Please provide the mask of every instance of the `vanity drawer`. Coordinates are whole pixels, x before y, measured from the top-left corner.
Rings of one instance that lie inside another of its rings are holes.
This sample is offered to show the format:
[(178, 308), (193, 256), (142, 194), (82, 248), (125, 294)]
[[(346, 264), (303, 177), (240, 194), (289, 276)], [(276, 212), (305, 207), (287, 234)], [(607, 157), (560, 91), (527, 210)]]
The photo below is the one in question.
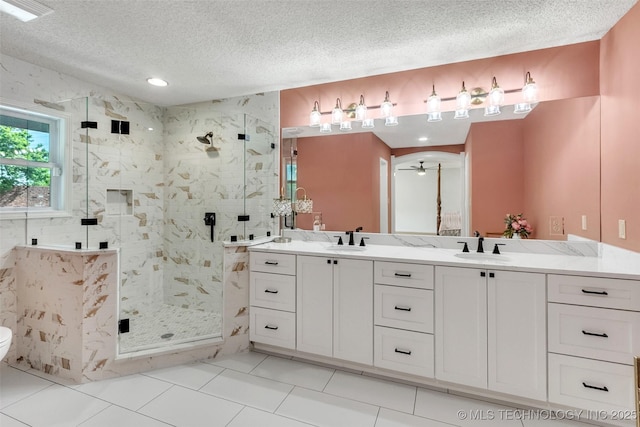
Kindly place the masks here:
[(634, 356), (640, 353), (640, 313), (626, 311), (549, 303), (548, 308), (548, 347), (550, 352), (560, 353), (632, 365)]
[(631, 366), (553, 354), (549, 354), (549, 402), (564, 405), (593, 410), (594, 408), (611, 413), (622, 411), (631, 411), (634, 407), (634, 370)]
[(374, 366), (392, 370), (430, 378), (434, 378), (434, 342), (433, 335), (378, 326), (374, 327)]
[(284, 348), (295, 349), (295, 313), (265, 309), (257, 307), (250, 307), (250, 340), (255, 342), (282, 347)]
[(375, 285), (374, 290), (374, 320), (376, 325), (378, 325), (427, 333), (433, 333), (434, 325), (434, 315), (433, 294), (432, 290), (399, 287), (397, 286), (379, 285)]
[(430, 265), (389, 262), (376, 262), (374, 264), (374, 283), (426, 289), (434, 289), (434, 267)]
[(250, 305), (279, 310), (294, 312), (296, 301), (296, 285), (295, 276), (257, 272), (250, 272)]
[(578, 305), (583, 305), (636, 311), (640, 311), (640, 281), (632, 280), (587, 277), (579, 276), (548, 275), (548, 298), (550, 302), (559, 302)]
[(273, 253), (252, 251), (250, 253), (250, 270), (270, 273), (274, 273), (290, 275), (296, 275), (296, 256), (292, 254)]

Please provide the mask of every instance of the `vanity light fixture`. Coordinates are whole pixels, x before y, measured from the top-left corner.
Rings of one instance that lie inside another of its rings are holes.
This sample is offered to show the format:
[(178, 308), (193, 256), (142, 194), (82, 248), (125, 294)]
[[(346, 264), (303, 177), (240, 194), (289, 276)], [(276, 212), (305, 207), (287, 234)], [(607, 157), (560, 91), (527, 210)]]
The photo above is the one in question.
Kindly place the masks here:
[(489, 101), (489, 106), (485, 108), (485, 116), (493, 116), (501, 114), (500, 108), (504, 101), (504, 95), (505, 93), (503, 89), (499, 87), (495, 75), (492, 80), (491, 90), (488, 95)]
[(307, 198), (306, 190), (302, 187), (298, 187), (295, 191), (297, 195), (298, 190), (303, 190), (304, 194), (302, 199), (297, 199), (294, 204), (296, 213), (313, 213), (313, 202), (311, 198)]
[(0, 12), (6, 13), (11, 15), (23, 22), (27, 22), (51, 13), (54, 10), (33, 0), (0, 0)]
[(427, 101), (427, 106), (428, 122), (434, 122), (442, 120), (441, 113), (441, 98), (437, 94), (435, 90), (435, 84), (432, 87), (432, 92)]
[(471, 105), (471, 95), (467, 90), (463, 81), (461, 90), (456, 97), (456, 108), (455, 112), (454, 119), (464, 119), (469, 118), (469, 113), (468, 111)]
[(505, 90), (499, 87), (495, 75), (492, 79), (491, 88), (488, 92), (484, 88), (476, 87), (468, 91), (463, 80), (462, 84), (462, 88), (456, 97), (440, 98), (436, 93), (434, 84), (431, 96), (423, 102), (427, 103), (427, 113), (429, 122), (441, 120), (441, 102), (456, 100), (454, 119), (464, 119), (469, 118), (469, 110), (472, 105), (481, 105), (488, 97), (488, 104), (484, 110), (484, 116), (495, 116), (501, 114), (501, 107), (504, 103), (505, 95), (518, 92), (522, 92), (523, 102), (515, 104), (514, 113), (526, 113), (531, 111), (533, 105), (537, 103), (537, 87), (535, 82), (532, 78), (530, 72), (527, 72), (525, 76), (525, 83), (522, 88)]
[[(389, 93), (387, 90), (382, 105), (366, 106), (364, 95), (360, 95), (359, 104), (352, 103), (344, 110), (342, 106), (341, 98), (337, 98), (335, 107), (331, 111), (321, 112), (318, 101), (314, 101), (313, 107), (309, 117), (309, 127), (319, 127), (320, 133), (332, 133), (331, 125), (339, 126), (340, 131), (348, 132), (352, 130), (352, 123), (348, 120), (344, 120), (345, 116), (357, 122), (361, 122), (361, 129), (371, 129), (375, 127), (375, 123), (373, 118), (368, 118), (367, 113), (369, 109), (381, 109), (381, 115), (385, 120), (385, 126), (394, 126), (398, 124), (397, 117), (393, 117), (392, 110), (395, 105), (389, 99)], [(331, 118), (330, 123), (322, 123), (321, 116), (331, 114)]]
[(160, 78), (152, 77), (148, 78), (147, 77), (147, 82), (152, 85), (155, 86), (162, 87), (166, 87), (168, 84), (168, 82)]
[(312, 127), (320, 127), (321, 125), (321, 115), (318, 101), (316, 101), (315, 100), (313, 109), (311, 113), (310, 114), (310, 122), (309, 126)]
[(537, 103), (537, 87), (535, 82), (532, 78), (529, 71), (525, 76), (525, 84), (522, 89), (523, 102), (515, 105), (514, 109), (514, 113), (518, 114), (525, 113), (531, 111), (531, 104)]

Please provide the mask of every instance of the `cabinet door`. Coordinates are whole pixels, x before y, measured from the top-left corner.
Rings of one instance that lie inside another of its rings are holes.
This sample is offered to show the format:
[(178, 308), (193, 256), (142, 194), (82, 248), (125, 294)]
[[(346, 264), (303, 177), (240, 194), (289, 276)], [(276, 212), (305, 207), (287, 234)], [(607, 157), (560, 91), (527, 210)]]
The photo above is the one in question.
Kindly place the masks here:
[(435, 301), (436, 379), (487, 389), (487, 311), (486, 298), (487, 294), (486, 271), (477, 269), (447, 267), (436, 267), (435, 280)]
[(488, 311), (488, 389), (538, 400), (546, 400), (547, 383), (546, 378), (546, 299), (544, 274), (499, 271), (489, 272), (487, 305)]
[(303, 256), (297, 256), (296, 299), (297, 304), (296, 311), (296, 324), (297, 350), (331, 357), (333, 352), (332, 348), (333, 316), (333, 266), (330, 259), (325, 257)]
[(333, 264), (334, 290), (333, 357), (369, 365), (373, 365), (373, 262), (364, 260), (336, 259), (337, 264)]

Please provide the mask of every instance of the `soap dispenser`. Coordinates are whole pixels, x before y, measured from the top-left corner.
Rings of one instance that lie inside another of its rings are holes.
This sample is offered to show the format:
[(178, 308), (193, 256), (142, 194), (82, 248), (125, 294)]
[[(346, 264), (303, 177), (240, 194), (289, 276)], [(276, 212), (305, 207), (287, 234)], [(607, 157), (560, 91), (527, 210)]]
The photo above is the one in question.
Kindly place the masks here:
[(318, 215), (316, 215), (313, 224), (313, 231), (320, 231), (321, 229), (321, 223)]

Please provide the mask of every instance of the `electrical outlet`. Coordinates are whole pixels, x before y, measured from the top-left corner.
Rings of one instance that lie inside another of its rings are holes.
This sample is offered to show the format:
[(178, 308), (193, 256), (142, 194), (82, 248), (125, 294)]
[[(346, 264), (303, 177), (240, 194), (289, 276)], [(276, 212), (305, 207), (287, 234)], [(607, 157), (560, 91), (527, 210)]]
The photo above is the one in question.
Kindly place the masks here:
[(618, 226), (619, 238), (624, 239), (626, 239), (626, 221), (622, 219), (621, 218), (618, 222)]
[(587, 230), (587, 217), (586, 215), (582, 215), (582, 231)]
[(557, 216), (550, 216), (549, 219), (549, 234), (552, 235), (563, 235), (564, 233), (563, 221), (563, 217)]

